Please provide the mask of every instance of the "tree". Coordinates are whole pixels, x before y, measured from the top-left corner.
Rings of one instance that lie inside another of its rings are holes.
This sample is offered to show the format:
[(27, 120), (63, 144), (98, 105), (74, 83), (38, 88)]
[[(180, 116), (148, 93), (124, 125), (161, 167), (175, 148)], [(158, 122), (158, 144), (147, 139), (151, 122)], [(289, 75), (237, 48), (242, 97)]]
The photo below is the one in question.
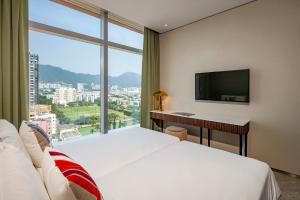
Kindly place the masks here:
[(83, 125), (87, 124), (89, 119), (87, 118), (89, 117), (81, 116), (79, 118), (75, 120), (75, 124), (78, 125)]
[(130, 116), (132, 115), (134, 111), (131, 109), (127, 109), (129, 108), (126, 109), (123, 111), (125, 115)]
[(131, 116), (134, 120), (134, 123), (139, 123), (140, 121), (140, 111), (138, 110), (134, 110), (134, 111)]
[(96, 127), (97, 122), (99, 121), (99, 117), (95, 116), (91, 116), (89, 122), (93, 127)]
[(37, 103), (39, 104), (48, 105), (52, 105), (52, 99), (49, 99), (45, 96), (39, 94), (37, 98)]
[(109, 124), (112, 124), (113, 125), (113, 129), (116, 129), (116, 120), (121, 118), (121, 117), (118, 113), (114, 112), (110, 112), (108, 117), (109, 119)]
[(100, 98), (96, 98), (98, 99), (95, 99), (94, 104), (99, 105), (97, 106), (101, 106), (101, 102)]
[(69, 118), (66, 117), (64, 113), (60, 110), (58, 109), (57, 105), (53, 104), (52, 105), (52, 113), (56, 114), (57, 119), (59, 120), (61, 124), (70, 124), (70, 122), (71, 122)]
[(66, 117), (62, 111), (58, 109), (57, 105), (56, 105), (52, 103), (52, 99), (48, 99), (47, 97), (42, 95), (38, 95), (37, 100), (38, 104), (49, 105), (51, 105), (52, 111), (52, 113), (56, 114), (57, 119), (61, 122), (59, 123), (68, 124), (70, 123), (70, 120)]
[(123, 127), (123, 123), (121, 119), (119, 119), (119, 127), (117, 128), (122, 128)]
[(118, 106), (116, 102), (110, 102), (108, 105), (109, 109), (113, 110), (117, 110)]
[(86, 101), (74, 101), (76, 102), (71, 102), (67, 104), (69, 107), (73, 107), (84, 106), (90, 106), (94, 105), (94, 103)]

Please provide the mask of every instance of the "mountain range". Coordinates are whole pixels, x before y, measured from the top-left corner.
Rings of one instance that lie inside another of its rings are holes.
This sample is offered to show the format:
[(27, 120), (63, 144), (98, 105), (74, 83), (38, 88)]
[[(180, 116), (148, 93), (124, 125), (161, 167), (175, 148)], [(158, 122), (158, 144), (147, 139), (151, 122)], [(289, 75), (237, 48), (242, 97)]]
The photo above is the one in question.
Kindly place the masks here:
[[(99, 75), (95, 75), (82, 73), (77, 73), (66, 70), (56, 66), (48, 65), (44, 65), (40, 64), (39, 67), (39, 81), (43, 83), (48, 83), (63, 82), (68, 84), (72, 84), (74, 87), (79, 83), (85, 83), (89, 84), (93, 83), (96, 84), (100, 84), (100, 77)], [(116, 85), (123, 88), (128, 87), (140, 87), (141, 85), (141, 75), (131, 72), (127, 72), (117, 76), (109, 76), (108, 79), (109, 85)]]

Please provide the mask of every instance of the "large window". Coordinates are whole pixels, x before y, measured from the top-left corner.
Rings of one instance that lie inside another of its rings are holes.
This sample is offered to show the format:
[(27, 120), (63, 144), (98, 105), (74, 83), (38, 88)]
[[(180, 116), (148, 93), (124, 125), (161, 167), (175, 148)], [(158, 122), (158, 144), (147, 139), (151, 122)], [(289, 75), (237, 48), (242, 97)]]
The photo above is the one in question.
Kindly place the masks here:
[(96, 133), (105, 132), (109, 129), (114, 129), (139, 124), (140, 106), (142, 46), (143, 36), (140, 30), (135, 25), (134, 29), (126, 23), (122, 24), (120, 20), (110, 19), (107, 13), (89, 5), (66, 2), (62, 0), (53, 1), (43, 0), (30, 0), (29, 7), (30, 30), (29, 35), (29, 78), (30, 120), (45, 129), (53, 141), (61, 141)]
[(100, 38), (101, 34), (101, 22), (98, 17), (89, 15), (80, 11), (76, 10), (53, 1), (47, 0), (30, 0), (29, 7), (29, 20), (50, 26), (55, 27), (74, 32), (98, 38)]
[(144, 48), (143, 47), (143, 35), (134, 31), (128, 29), (118, 25), (112, 23), (108, 23), (108, 40), (112, 42), (121, 44), (140, 49)]
[(127, 126), (139, 124), (140, 120), (141, 86), (141, 74), (142, 56), (137, 54), (130, 53), (110, 48), (109, 50), (108, 69), (109, 78), (108, 81), (109, 91), (108, 106), (110, 110), (108, 114), (109, 118), (109, 128), (114, 129)]

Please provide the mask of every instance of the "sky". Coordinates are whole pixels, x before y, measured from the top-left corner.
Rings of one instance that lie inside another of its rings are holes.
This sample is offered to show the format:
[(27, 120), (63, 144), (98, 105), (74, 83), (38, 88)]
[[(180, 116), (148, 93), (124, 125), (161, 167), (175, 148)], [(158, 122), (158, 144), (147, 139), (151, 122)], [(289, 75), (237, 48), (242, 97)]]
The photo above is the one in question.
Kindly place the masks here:
[[(37, 54), (39, 55), (40, 64), (47, 64), (57, 66), (70, 71), (79, 73), (100, 74), (100, 46), (47, 34), (33, 31), (29, 31), (29, 47), (30, 53)], [(29, 16), (30, 20), (87, 35), (94, 37), (100, 38), (101, 28), (99, 19), (47, 0), (29, 0)], [(126, 72), (133, 72), (141, 74), (142, 58), (143, 56), (114, 49), (109, 49), (108, 55), (109, 71), (109, 76), (117, 76)], [(109, 23), (108, 29), (109, 33), (109, 41), (123, 44), (129, 46), (142, 49), (143, 43), (143, 35), (126, 29), (122, 27)]]

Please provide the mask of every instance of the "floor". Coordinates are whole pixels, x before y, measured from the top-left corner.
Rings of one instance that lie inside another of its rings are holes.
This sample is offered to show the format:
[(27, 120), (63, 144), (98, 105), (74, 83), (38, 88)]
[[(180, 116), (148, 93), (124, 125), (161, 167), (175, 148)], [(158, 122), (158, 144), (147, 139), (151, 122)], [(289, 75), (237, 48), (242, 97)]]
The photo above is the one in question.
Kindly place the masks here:
[(281, 173), (275, 172), (274, 171), (275, 176), (281, 190), (282, 195), (281, 196), (279, 200), (300, 200), (300, 178), (292, 177), (289, 176)]

